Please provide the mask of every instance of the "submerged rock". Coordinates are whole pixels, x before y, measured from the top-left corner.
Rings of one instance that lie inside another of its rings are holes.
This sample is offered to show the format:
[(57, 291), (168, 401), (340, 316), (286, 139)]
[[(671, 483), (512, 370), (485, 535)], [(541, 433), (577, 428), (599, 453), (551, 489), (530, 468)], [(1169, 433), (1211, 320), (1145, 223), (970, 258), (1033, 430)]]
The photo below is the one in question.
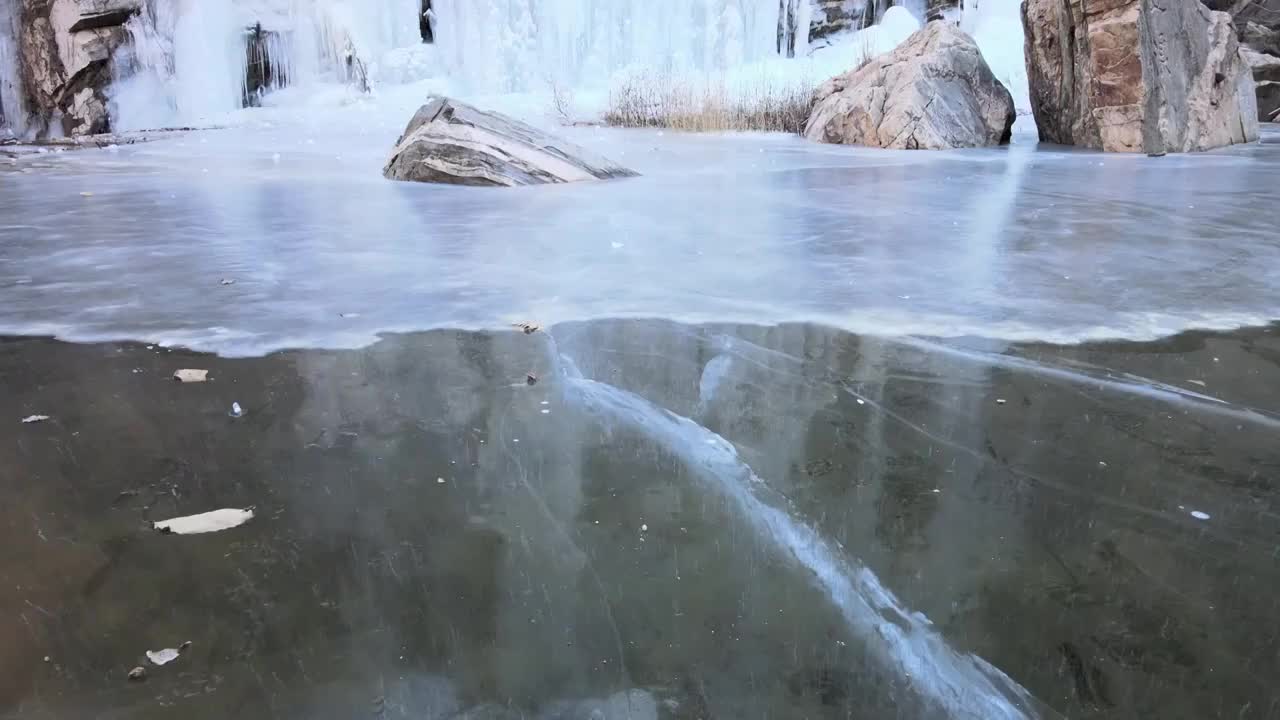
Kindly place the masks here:
[(449, 98), (439, 97), (422, 106), (408, 124), (383, 172), (388, 179), (479, 186), (515, 186), (634, 176), (634, 172), (526, 124), (495, 112), (483, 111)]
[(1080, 3), (1074, 0), (1026, 0), (1022, 7), (1031, 102), (1042, 141), (1090, 147), (1108, 151), (1157, 153), (1197, 151), (1255, 140), (1258, 136), (1255, 90), (1249, 66), (1242, 57), (1229, 14), (1209, 10), (1199, 2), (1172, 2), (1162, 7), (1137, 0), (1114, 0)]
[(829, 80), (820, 87), (804, 135), (814, 141), (903, 149), (941, 149), (995, 145), (1008, 142), (1016, 111), (1009, 91), (995, 78), (973, 39), (947, 22), (933, 22), (911, 36), (895, 50), (874, 59), (862, 67)]

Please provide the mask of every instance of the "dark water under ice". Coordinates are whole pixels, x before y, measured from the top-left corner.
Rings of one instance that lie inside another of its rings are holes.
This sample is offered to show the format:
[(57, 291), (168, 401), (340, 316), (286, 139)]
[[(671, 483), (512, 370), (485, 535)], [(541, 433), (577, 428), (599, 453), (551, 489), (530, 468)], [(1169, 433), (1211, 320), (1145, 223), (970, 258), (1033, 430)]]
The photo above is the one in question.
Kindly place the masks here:
[[(1270, 717), (1276, 714), (1278, 538), (1275, 482), (1280, 471), (1280, 337), (1271, 329), (1179, 336), (1159, 342), (1059, 346), (879, 339), (805, 324), (769, 327), (624, 320), (560, 324), (536, 333), (439, 331), (392, 336), (362, 350), (288, 352), (235, 360), (133, 344), (71, 345), (36, 337), (0, 342), (0, 415), (13, 424), (0, 438), (0, 608), (0, 718), (715, 718)], [(253, 506), (257, 516), (239, 528), (197, 536), (156, 535), (149, 522), (221, 508)], [(191, 649), (138, 684), (124, 677), (146, 652), (191, 640)], [(179, 367), (210, 369), (209, 383), (182, 385), (168, 378)], [(18, 419), (38, 412), (52, 419), (23, 426)]]
[[(1280, 581), (1280, 337), (1280, 245), (1275, 238), (1280, 151), (1274, 131), (1259, 145), (1179, 158), (1119, 157), (1032, 146), (956, 153), (873, 152), (811, 145), (789, 138), (572, 130), (574, 138), (645, 173), (633, 181), (501, 191), (386, 183), (377, 172), (398, 127), (354, 111), (309, 125), (261, 123), (99, 151), (0, 154), (0, 401), (0, 574), (0, 719), (654, 718), (1270, 718), (1280, 715), (1277, 586)], [(255, 517), (241, 527), (195, 536), (155, 534), (150, 523), (222, 508), (254, 508)], [(164, 667), (148, 665), (145, 651), (192, 644)], [(174, 384), (178, 368), (209, 369), (209, 383)], [(145, 683), (126, 679), (135, 665), (149, 666)], [(509, 328), (522, 320), (543, 326), (531, 335)]]

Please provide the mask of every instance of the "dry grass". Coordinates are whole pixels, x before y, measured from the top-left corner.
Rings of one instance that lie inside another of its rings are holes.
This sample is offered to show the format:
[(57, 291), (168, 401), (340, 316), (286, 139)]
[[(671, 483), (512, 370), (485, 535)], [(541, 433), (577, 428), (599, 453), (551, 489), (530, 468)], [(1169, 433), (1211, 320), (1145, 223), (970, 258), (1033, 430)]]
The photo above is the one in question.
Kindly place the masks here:
[(815, 83), (778, 81), (762, 78), (754, 82), (730, 83), (726, 79), (692, 80), (665, 73), (637, 72), (624, 77), (611, 91), (604, 116), (605, 124), (624, 127), (658, 127), (695, 132), (730, 131), (761, 131), (802, 133), (814, 102)]
[(864, 67), (877, 57), (874, 47), (873, 41), (869, 34), (865, 33), (859, 35), (856, 41), (854, 65), (850, 72), (858, 70)]

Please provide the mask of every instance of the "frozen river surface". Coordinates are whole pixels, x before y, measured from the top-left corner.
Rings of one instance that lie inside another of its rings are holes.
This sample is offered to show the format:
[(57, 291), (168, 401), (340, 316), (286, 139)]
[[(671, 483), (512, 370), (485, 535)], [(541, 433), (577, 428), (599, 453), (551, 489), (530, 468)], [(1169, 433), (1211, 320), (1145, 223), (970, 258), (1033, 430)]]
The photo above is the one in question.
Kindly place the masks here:
[(114, 149), (0, 158), (0, 332), (48, 334), (75, 340), (140, 339), (246, 356), (284, 347), (348, 347), (366, 344), (380, 331), (493, 326), (530, 319), (545, 323), (606, 317), (653, 316), (685, 321), (810, 321), (859, 332), (1074, 342), (1102, 338), (1152, 339), (1185, 329), (1259, 325), (1280, 316), (1280, 246), (1274, 231), (1280, 188), (1280, 134), (1269, 132), (1261, 145), (1176, 157), (1102, 155), (1020, 143), (1005, 149), (943, 153), (885, 152), (816, 145), (785, 136), (697, 136), (575, 127), (564, 133), (642, 172), (644, 177), (616, 182), (495, 191), (384, 182), (379, 171), (402, 122), (354, 108), (313, 122), (258, 123)]
[[(0, 154), (0, 428), (0, 719), (205, 718), (508, 720), (697, 720), (755, 718), (951, 720), (1276, 718), (1280, 501), (1280, 341), (1280, 242), (1276, 241), (1280, 140), (1206, 154), (1161, 158), (1109, 156), (1031, 145), (964, 153), (896, 153), (814, 145), (783, 136), (694, 136), (578, 128), (562, 131), (644, 174), (607, 183), (502, 190), (387, 183), (378, 172), (400, 125), (357, 105), (304, 121), (251, 123), (105, 150)], [(253, 507), (246, 525), (203, 535), (158, 535), (153, 521)], [(208, 383), (173, 383), (180, 368), (209, 370)], [(165, 666), (149, 664), (146, 651), (185, 648)], [(506, 326), (519, 320), (542, 325), (530, 335)]]

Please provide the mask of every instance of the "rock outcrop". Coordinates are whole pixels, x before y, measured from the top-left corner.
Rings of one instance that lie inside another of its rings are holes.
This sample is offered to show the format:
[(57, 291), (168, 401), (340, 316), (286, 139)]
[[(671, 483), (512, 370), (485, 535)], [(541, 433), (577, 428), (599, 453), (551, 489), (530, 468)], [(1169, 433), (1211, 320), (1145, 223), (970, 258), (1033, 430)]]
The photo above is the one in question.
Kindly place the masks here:
[(1252, 70), (1253, 78), (1256, 84), (1256, 96), (1259, 122), (1272, 122), (1280, 120), (1280, 57), (1256, 52), (1246, 48), (1241, 51)]
[(859, 29), (864, 26), (863, 18), (867, 10), (868, 3), (864, 1), (832, 0), (808, 0), (810, 4), (810, 25), (808, 31), (810, 43), (821, 43), (837, 33)]
[[(1280, 56), (1280, 30), (1273, 28), (1259, 22), (1247, 21), (1243, 23), (1237, 23), (1239, 40), (1243, 44), (1256, 52)], [(1280, 20), (1280, 9), (1276, 14), (1278, 20)]]
[(1008, 90), (994, 77), (973, 39), (949, 23), (940, 21), (927, 24), (893, 51), (876, 58), (863, 67), (827, 81), (820, 87), (804, 135), (814, 141), (904, 149), (941, 149), (995, 145), (1008, 142), (1015, 117), (1014, 103)]
[(1022, 7), (1031, 102), (1042, 141), (1114, 151), (1156, 153), (1197, 151), (1254, 140), (1258, 135), (1256, 102), (1250, 69), (1241, 55), (1229, 14), (1209, 10), (1199, 2), (1175, 0), (1158, 7), (1144, 0), (1025, 0)]
[(137, 0), (15, 0), (20, 3), (19, 61), (27, 111), (44, 123), (61, 122), (61, 132), (69, 136), (103, 133), (111, 130), (105, 91), (111, 80), (110, 62), (113, 53), (127, 42), (128, 36), (122, 24), (138, 10)]
[(497, 113), (484, 111), (444, 97), (432, 99), (420, 108), (408, 124), (383, 172), (388, 179), (478, 186), (514, 186), (626, 177), (636, 173), (521, 122)]

